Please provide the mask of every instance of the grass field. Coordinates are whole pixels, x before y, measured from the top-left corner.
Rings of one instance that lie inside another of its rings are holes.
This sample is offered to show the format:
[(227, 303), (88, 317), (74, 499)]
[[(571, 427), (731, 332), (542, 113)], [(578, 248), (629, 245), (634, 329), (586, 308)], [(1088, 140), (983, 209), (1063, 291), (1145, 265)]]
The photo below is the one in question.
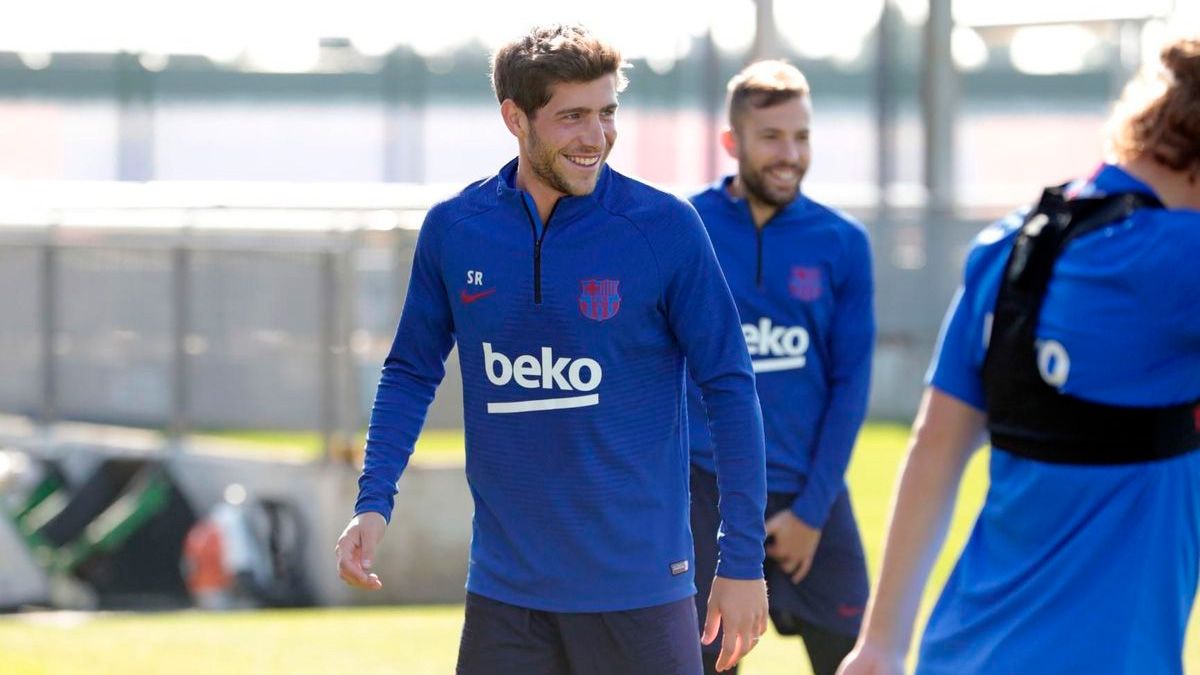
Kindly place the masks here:
[[(453, 672), (462, 606), (297, 610), (212, 614), (189, 612), (165, 614), (65, 614), (0, 617), (0, 673), (7, 675), (57, 674), (242, 673), (286, 673), (293, 675), (325, 673), (439, 675)], [(873, 572), (877, 572), (884, 525), (894, 479), (903, 455), (907, 429), (894, 425), (872, 424), (863, 432), (848, 476)], [(932, 589), (939, 589), (965, 539), (986, 490), (986, 453), (980, 453), (970, 463), (947, 546), (935, 569)], [(794, 675), (810, 672), (799, 642), (769, 634), (746, 660), (743, 675)], [(455, 434), (435, 433), (424, 438), (414, 461), (450, 461), (461, 457), (461, 438)], [(1200, 675), (1200, 622), (1194, 614), (1188, 637), (1187, 673)], [(258, 441), (265, 445), (290, 443), (289, 438), (267, 436)], [(936, 592), (926, 593), (926, 613)]]
[[(276, 456), (284, 459), (305, 461), (318, 459), (323, 454), (323, 439), (317, 432), (296, 431), (242, 430), (209, 430), (193, 433), (197, 440), (230, 443), (261, 455)], [(431, 429), (424, 432), (419, 439), (415, 451), (415, 461), (426, 462), (462, 461), (463, 445), (463, 434), (458, 430)], [(359, 434), (353, 442), (355, 448), (362, 448), (366, 434)]]

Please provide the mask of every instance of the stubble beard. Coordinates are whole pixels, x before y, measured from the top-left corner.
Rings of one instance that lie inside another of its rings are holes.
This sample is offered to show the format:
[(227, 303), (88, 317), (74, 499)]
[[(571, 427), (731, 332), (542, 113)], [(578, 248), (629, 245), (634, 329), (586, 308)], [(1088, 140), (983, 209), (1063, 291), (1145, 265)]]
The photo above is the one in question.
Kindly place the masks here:
[[(599, 169), (594, 173), (592, 180), (576, 181), (584, 185), (576, 186), (563, 174), (556, 164), (558, 152), (548, 148), (541, 141), (537, 134), (530, 130), (528, 154), (534, 174), (549, 187), (565, 195), (578, 196), (585, 196), (589, 194), (595, 189), (596, 181), (599, 175)], [(607, 158), (607, 153), (603, 154), (598, 163), (598, 167), (602, 167)]]
[[(739, 169), (739, 176), (747, 195), (755, 200), (777, 209), (782, 209), (795, 200), (799, 193), (799, 189), (805, 172), (797, 167), (800, 177), (793, 189), (789, 190), (787, 195), (773, 193), (768, 189), (763, 175), (766, 170), (758, 171), (751, 169)], [(749, 166), (749, 162), (746, 157), (741, 157), (738, 164), (743, 167)]]

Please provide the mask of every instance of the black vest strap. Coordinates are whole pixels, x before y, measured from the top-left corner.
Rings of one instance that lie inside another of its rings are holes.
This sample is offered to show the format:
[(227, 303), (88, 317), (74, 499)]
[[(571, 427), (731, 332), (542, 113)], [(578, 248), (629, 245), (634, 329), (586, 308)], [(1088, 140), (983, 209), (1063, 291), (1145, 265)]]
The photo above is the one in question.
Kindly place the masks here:
[(1047, 462), (1074, 464), (1127, 464), (1167, 458), (1200, 448), (1200, 401), (1167, 407), (1133, 407), (1106, 405), (1063, 394), (1044, 380), (1038, 368), (1038, 347), (1035, 332), (1055, 262), (1071, 240), (1122, 219), (1138, 208), (1162, 208), (1162, 204), (1151, 195), (1131, 193), (1067, 200), (1064, 186), (1046, 188), (1037, 207), (1028, 214), (1006, 265), (994, 313), (983, 374), (987, 404), (988, 424), (992, 445), (1021, 456)]

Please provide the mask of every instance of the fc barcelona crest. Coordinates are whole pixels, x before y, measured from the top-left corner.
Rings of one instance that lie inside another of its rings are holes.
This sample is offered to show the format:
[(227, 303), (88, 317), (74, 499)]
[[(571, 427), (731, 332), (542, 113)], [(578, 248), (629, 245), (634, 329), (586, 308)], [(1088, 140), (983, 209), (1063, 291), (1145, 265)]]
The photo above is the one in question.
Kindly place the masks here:
[(586, 279), (580, 281), (581, 291), (579, 298), (579, 309), (583, 316), (596, 321), (603, 321), (611, 318), (617, 314), (620, 308), (621, 300), (618, 290), (620, 280), (598, 279)]
[(819, 298), (822, 293), (822, 276), (820, 267), (792, 266), (789, 281), (789, 291), (791, 296), (797, 299), (810, 302)]

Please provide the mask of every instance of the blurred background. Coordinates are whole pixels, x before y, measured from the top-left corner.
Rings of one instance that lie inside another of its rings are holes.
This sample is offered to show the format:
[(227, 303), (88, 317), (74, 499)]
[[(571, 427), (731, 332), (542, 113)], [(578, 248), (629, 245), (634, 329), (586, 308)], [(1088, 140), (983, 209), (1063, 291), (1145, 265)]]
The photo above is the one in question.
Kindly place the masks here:
[[(94, 608), (461, 602), (471, 510), (461, 470), (461, 391), (455, 354), (432, 410), (415, 465), (402, 482), (397, 509), (420, 515), (389, 532), (386, 571), (405, 580), (372, 597), (351, 593), (334, 578), (328, 552), (352, 507), (363, 427), (405, 293), (414, 237), (428, 205), (498, 168), (516, 153), (487, 82), (488, 52), (536, 22), (579, 20), (616, 43), (632, 65), (611, 166), (684, 195), (736, 167), (717, 145), (726, 80), (751, 59), (782, 56), (799, 66), (811, 80), (814, 102), (813, 163), (803, 191), (856, 217), (869, 228), (875, 251), (879, 332), (871, 401), (872, 422), (898, 447), (904, 440), (886, 425), (911, 421), (939, 323), (971, 237), (988, 221), (1035, 197), (1043, 186), (1088, 173), (1102, 160), (1104, 122), (1124, 83), (1169, 37), (1200, 26), (1200, 0), (850, 0), (823, 4), (783, 0), (551, 2), (290, 2), (109, 0), (102, 3), (46, 0), (7, 7), (0, 28), (0, 582), (0, 610), (29, 606)], [(894, 463), (863, 470), (881, 523)]]

